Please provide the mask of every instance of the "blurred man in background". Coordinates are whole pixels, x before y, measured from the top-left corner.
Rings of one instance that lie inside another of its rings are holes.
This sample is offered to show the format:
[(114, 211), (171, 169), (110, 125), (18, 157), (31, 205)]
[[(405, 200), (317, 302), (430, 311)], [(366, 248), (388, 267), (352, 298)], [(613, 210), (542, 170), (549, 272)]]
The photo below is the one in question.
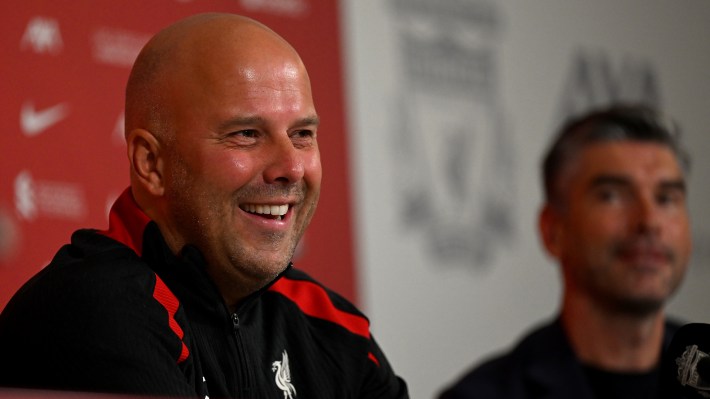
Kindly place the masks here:
[(557, 398), (562, 399), (659, 398), (659, 365), (665, 350), (679, 325), (667, 319), (664, 306), (683, 281), (691, 250), (691, 237), (686, 199), (687, 159), (679, 144), (677, 134), (655, 111), (644, 107), (620, 105), (590, 113), (567, 123), (560, 131), (544, 160), (543, 175), (546, 199), (539, 216), (539, 231), (547, 252), (558, 261), (564, 285), (560, 313), (556, 319), (531, 331), (510, 351), (483, 362), (442, 393), (440, 399), (471, 398)]

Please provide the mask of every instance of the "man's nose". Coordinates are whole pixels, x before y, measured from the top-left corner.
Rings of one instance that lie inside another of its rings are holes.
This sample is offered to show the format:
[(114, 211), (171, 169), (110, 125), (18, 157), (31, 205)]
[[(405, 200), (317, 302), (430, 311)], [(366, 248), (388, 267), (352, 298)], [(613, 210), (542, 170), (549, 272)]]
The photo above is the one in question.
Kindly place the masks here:
[(657, 234), (660, 230), (661, 225), (660, 214), (661, 209), (654, 196), (650, 195), (642, 196), (638, 201), (636, 215), (636, 224), (637, 230), (647, 233)]
[(287, 137), (278, 139), (271, 143), (268, 152), (268, 162), (264, 171), (264, 178), (267, 183), (275, 183), (279, 182), (286, 183), (292, 183), (301, 180), (304, 175), (304, 159), (299, 149), (295, 148), (291, 140)]

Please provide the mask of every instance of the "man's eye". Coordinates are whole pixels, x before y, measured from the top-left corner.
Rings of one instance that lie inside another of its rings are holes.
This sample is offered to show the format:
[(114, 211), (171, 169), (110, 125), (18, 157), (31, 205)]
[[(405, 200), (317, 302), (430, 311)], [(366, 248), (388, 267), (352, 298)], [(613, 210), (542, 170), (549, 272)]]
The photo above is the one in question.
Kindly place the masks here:
[(665, 191), (661, 192), (656, 195), (656, 202), (661, 205), (670, 205), (683, 203), (685, 199), (684, 193), (679, 190), (672, 190), (670, 191)]
[(601, 189), (597, 191), (597, 198), (603, 202), (611, 202), (619, 200), (621, 196), (618, 190), (608, 189)]
[(230, 133), (231, 136), (238, 136), (250, 138), (256, 137), (259, 133), (255, 130), (251, 129), (247, 129), (245, 130), (241, 130)]
[(305, 129), (301, 130), (298, 130), (294, 132), (293, 136), (303, 138), (311, 138), (315, 136), (315, 132), (311, 130)]
[(296, 130), (290, 133), (290, 138), (294, 146), (298, 148), (305, 148), (313, 146), (315, 142), (316, 134), (314, 130), (306, 129), (302, 129), (300, 130)]

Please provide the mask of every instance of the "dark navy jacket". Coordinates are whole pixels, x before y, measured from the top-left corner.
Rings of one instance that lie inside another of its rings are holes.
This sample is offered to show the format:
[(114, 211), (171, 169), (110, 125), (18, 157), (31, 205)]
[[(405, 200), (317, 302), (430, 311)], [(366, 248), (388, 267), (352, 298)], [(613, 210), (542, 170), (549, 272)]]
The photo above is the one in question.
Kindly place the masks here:
[[(438, 399), (462, 399), (466, 398), (501, 399), (594, 399), (592, 389), (585, 376), (583, 367), (573, 352), (558, 318), (550, 323), (537, 328), (522, 339), (512, 351), (490, 359), (470, 371), (440, 395)], [(680, 327), (677, 323), (668, 321), (665, 328), (664, 347), (668, 349), (673, 333)]]

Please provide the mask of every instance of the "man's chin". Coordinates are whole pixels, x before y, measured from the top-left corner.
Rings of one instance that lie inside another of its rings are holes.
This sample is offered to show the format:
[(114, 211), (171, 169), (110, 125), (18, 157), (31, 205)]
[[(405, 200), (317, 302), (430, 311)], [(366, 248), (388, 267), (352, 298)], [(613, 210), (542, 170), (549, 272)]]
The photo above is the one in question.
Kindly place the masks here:
[(620, 304), (620, 308), (626, 313), (630, 315), (634, 315), (640, 317), (650, 316), (662, 310), (665, 302), (665, 298), (649, 297), (643, 298), (634, 298), (624, 301)]
[(254, 264), (250, 271), (244, 271), (247, 273), (252, 275), (255, 279), (269, 282), (276, 278), (279, 275), (288, 267), (290, 260), (282, 259), (277, 259), (267, 263), (262, 262), (257, 264)]

